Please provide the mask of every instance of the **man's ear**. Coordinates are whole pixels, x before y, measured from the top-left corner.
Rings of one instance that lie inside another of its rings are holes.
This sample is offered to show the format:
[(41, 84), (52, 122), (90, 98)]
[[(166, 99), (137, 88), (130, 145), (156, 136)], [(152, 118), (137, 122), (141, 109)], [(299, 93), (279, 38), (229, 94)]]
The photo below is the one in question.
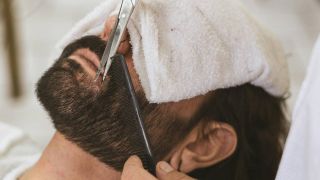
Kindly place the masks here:
[(216, 122), (211, 122), (204, 127), (200, 125), (193, 129), (181, 145), (179, 145), (171, 157), (170, 163), (174, 168), (178, 169), (183, 172), (187, 173), (192, 171), (196, 169), (208, 167), (213, 165), (227, 158), (233, 154), (236, 149), (237, 145), (237, 135), (233, 127), (232, 128), (229, 124)]

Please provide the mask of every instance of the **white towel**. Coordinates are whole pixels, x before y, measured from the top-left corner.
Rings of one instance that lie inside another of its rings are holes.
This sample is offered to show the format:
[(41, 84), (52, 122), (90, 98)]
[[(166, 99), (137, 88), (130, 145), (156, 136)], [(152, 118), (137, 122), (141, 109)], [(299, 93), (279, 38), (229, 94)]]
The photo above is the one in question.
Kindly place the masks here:
[(35, 145), (28, 137), (28, 136), (19, 129), (10, 125), (0, 122), (0, 180), (16, 180), (36, 163), (41, 155), (39, 149)]
[[(128, 24), (128, 29), (131, 39), (134, 64), (147, 98), (151, 102), (157, 103), (181, 100), (204, 94), (213, 90), (235, 86), (248, 83), (261, 87), (273, 95), (280, 96), (287, 92), (289, 84), (287, 63), (280, 47), (271, 35), (261, 27), (238, 0), (203, 0), (199, 1), (191, 0), (141, 0)], [(108, 0), (99, 6), (91, 13), (76, 25), (72, 31), (65, 37), (59, 45), (60, 50), (73, 40), (89, 34), (97, 34), (102, 31), (104, 20), (119, 6), (120, 0)]]
[(304, 81), (302, 88), (293, 113), (291, 129), (288, 137), (284, 153), (280, 165), (280, 166), (276, 180), (320, 180), (320, 139), (320, 133), (319, 129), (320, 125), (320, 94), (319, 96), (320, 88), (320, 71), (319, 73), (320, 65), (320, 35), (314, 50), (312, 58), (310, 62), (306, 78)]

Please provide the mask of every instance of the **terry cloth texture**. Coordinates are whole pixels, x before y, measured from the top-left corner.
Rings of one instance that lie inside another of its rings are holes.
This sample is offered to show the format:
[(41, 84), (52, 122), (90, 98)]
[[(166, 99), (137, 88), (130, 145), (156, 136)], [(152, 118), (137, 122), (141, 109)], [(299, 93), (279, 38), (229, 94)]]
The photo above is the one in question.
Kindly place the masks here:
[[(203, 0), (199, 1), (189, 0), (140, 0), (128, 25), (128, 29), (131, 39), (134, 64), (147, 98), (151, 102), (158, 103), (176, 101), (204, 94), (210, 91), (222, 88), (226, 88), (248, 83), (261, 87), (274, 96), (281, 96), (287, 93), (289, 85), (288, 68), (282, 49), (272, 35), (261, 26), (238, 0)], [(104, 22), (119, 6), (120, 0), (108, 0), (100, 5), (92, 12), (77, 24), (59, 45), (60, 51), (70, 42), (85, 35), (99, 34), (103, 29)]]

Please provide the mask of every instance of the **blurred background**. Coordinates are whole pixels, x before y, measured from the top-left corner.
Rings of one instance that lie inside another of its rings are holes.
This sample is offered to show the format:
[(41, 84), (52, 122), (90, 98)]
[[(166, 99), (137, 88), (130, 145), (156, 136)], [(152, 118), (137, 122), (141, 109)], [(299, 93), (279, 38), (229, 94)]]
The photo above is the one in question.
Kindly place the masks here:
[[(54, 131), (49, 118), (38, 102), (35, 95), (35, 85), (37, 81), (46, 69), (55, 61), (51, 56), (56, 44), (73, 26), (78, 21), (89, 12), (104, 0), (92, 0), (88, 1), (70, 0), (0, 0), (0, 94), (0, 121), (17, 126), (24, 130), (40, 148), (44, 148), (48, 142)], [(241, 0), (248, 7), (261, 23), (274, 33), (280, 40), (283, 46), (289, 62), (291, 81), (291, 96), (288, 102), (290, 111), (293, 108), (304, 77), (313, 46), (320, 32), (320, 0)]]

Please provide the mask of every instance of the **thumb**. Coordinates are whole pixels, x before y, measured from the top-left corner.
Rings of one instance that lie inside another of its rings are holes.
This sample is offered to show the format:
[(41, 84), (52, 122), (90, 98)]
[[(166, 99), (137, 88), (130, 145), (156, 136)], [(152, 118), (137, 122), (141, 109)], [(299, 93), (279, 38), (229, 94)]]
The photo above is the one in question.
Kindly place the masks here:
[(125, 163), (121, 177), (121, 180), (139, 180), (143, 179), (144, 180), (156, 180), (156, 178), (154, 177), (147, 171), (143, 168), (143, 165), (141, 161), (138, 156), (131, 156)]
[(171, 166), (166, 162), (164, 161), (160, 161), (157, 165), (156, 170), (157, 173), (157, 177), (161, 180), (194, 180), (196, 179), (192, 178), (185, 174), (177, 171)]

